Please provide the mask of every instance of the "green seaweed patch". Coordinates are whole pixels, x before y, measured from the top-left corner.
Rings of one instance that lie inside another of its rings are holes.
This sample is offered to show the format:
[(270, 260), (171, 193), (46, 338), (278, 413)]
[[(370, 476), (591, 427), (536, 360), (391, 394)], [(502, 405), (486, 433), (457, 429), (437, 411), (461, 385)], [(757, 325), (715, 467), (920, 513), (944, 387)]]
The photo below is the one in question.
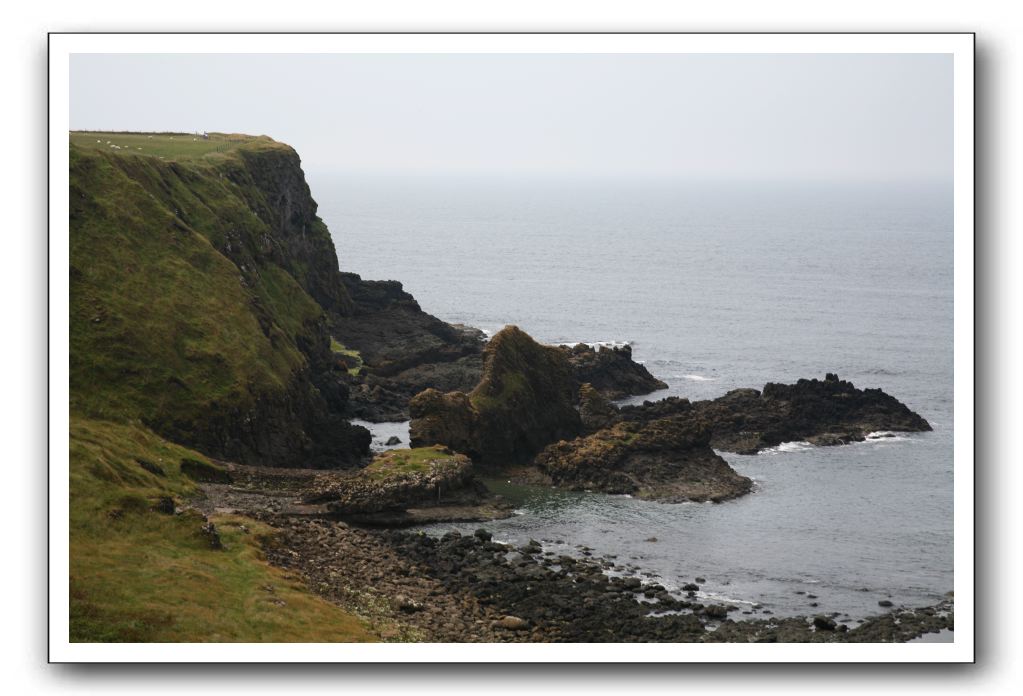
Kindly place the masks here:
[(436, 445), (411, 449), (395, 449), (377, 455), (371, 463), (363, 470), (362, 474), (374, 480), (380, 480), (396, 476), (418, 473), (427, 473), (436, 467), (453, 461), (460, 456), (443, 446)]
[(348, 348), (332, 336), (330, 346), (331, 352), (337, 355), (345, 356), (345, 363), (349, 366), (348, 370), (349, 374), (355, 376), (359, 374), (364, 363), (360, 352), (356, 350)]

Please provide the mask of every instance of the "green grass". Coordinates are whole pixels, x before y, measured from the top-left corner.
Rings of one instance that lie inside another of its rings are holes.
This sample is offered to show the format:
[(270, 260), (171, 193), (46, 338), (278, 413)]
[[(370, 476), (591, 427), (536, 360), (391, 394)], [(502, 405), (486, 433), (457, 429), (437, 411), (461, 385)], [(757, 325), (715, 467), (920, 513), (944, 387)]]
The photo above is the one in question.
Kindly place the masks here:
[(73, 131), (69, 134), (70, 143), (86, 149), (98, 150), (115, 154), (134, 154), (148, 156), (169, 160), (183, 160), (200, 158), (210, 154), (230, 152), (243, 144), (250, 143), (257, 139), (251, 136), (217, 133), (211, 133), (207, 140), (200, 135), (185, 133), (133, 133)]
[(436, 464), (449, 462), (460, 456), (451, 452), (442, 446), (435, 446), (410, 449), (396, 449), (379, 454), (374, 459), (361, 473), (370, 478), (378, 480), (393, 476), (411, 473), (426, 473)]
[(140, 419), (164, 432), (164, 426), (185, 426), (213, 408), (248, 408), (261, 394), (283, 391), (306, 361), (296, 344), (305, 324), (316, 320), (323, 312), (289, 273), (269, 260), (247, 263), (248, 277), (215, 247), (231, 234), (241, 239), (236, 245), (255, 248), (266, 229), (233, 185), (213, 170), (177, 168), (149, 158), (95, 153), (71, 147), (71, 234), (70, 301), (72, 410), (100, 419), (122, 421)]
[(505, 409), (517, 399), (529, 395), (529, 389), (525, 375), (514, 372), (505, 372), (497, 379), (488, 384), (486, 390), (478, 388), (470, 394), (470, 399), (474, 408), (480, 412)]
[(354, 376), (359, 374), (363, 366), (364, 362), (359, 351), (348, 348), (333, 337), (331, 337), (330, 349), (335, 354), (345, 356), (347, 364), (352, 365), (348, 370), (349, 374)]
[[(152, 509), (162, 497), (186, 498), (199, 492), (194, 480), (217, 480), (223, 473), (203, 455), (178, 445), (224, 414), (250, 414), (263, 400), (290, 392), (307, 363), (306, 350), (326, 351), (322, 309), (304, 288), (306, 266), (282, 251), (270, 225), (280, 213), (256, 177), (295, 177), (298, 160), (292, 149), (266, 138), (215, 135), (208, 141), (169, 135), (70, 133), (70, 317), (71, 458), (70, 543), (71, 640), (82, 641), (345, 641), (373, 639), (358, 619), (309, 593), (298, 579), (266, 564), (260, 549), (272, 530), (252, 521), (228, 516), (213, 516), (226, 548), (211, 550), (197, 512), (166, 516)], [(314, 219), (305, 230), (312, 242), (325, 237), (323, 223)]]
[[(215, 642), (349, 642), (375, 639), (360, 619), (311, 594), (297, 578), (265, 563), (260, 544), (271, 538), (271, 529), (248, 519), (226, 515), (211, 516), (222, 538), (224, 550), (214, 550), (200, 531), (203, 519), (195, 512), (167, 516), (150, 509), (158, 498), (171, 495), (179, 501), (198, 492), (193, 482), (180, 471), (181, 460), (192, 459), (217, 468), (201, 454), (169, 443), (143, 428), (71, 417), (70, 581), (70, 640), (78, 642)], [(163, 470), (164, 476), (143, 469), (139, 460)]]

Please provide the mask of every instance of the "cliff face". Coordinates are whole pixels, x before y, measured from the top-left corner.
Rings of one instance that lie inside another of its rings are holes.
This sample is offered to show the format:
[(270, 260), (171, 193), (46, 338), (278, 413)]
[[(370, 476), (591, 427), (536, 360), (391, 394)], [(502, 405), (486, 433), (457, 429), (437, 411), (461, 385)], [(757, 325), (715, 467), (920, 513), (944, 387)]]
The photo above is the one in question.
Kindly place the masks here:
[(215, 456), (248, 463), (331, 466), (355, 462), (368, 451), (369, 434), (341, 418), (348, 401), (345, 371), (331, 352), (326, 309), (340, 316), (353, 309), (340, 275), (330, 235), (318, 217), (295, 151), (267, 138), (235, 138), (223, 152), (174, 159), (71, 145), (70, 154), (71, 412), (116, 422), (141, 422), (163, 436)]

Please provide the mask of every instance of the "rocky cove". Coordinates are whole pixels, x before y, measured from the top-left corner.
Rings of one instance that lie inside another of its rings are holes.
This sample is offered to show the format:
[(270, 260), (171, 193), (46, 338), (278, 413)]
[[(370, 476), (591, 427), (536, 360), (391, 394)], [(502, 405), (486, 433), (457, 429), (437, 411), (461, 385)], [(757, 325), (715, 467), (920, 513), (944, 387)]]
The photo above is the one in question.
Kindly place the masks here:
[[(148, 524), (195, 524), (187, 554), (226, 554), (256, 521), (271, 530), (255, 538), (266, 561), (311, 593), (364, 620), (373, 636), (386, 640), (467, 641), (900, 641), (953, 627), (953, 600), (925, 592), (893, 595), (882, 580), (854, 590), (865, 598), (860, 605), (785, 585), (794, 601), (766, 600), (728, 575), (734, 552), (706, 567), (707, 559), (742, 536), (742, 523), (786, 533), (786, 506), (772, 512), (754, 504), (778, 490), (798, 491), (798, 472), (751, 472), (752, 466), (793, 441), (814, 449), (853, 452), (887, 434), (899, 442), (932, 430), (929, 422), (881, 389), (861, 389), (835, 375), (734, 389), (705, 399), (670, 398), (623, 405), (669, 385), (634, 357), (632, 345), (545, 344), (512, 324), (488, 337), (479, 329), (431, 316), (397, 280), (370, 280), (339, 270), (338, 257), (293, 150), (269, 139), (213, 135), (233, 148), (211, 157), (167, 162), (72, 144), (72, 412), (98, 430), (108, 421), (138, 430), (99, 450), (117, 460), (97, 462), (81, 454), (77, 490), (103, 491), (86, 499), (93, 526), (122, 540), (124, 520), (138, 514)], [(151, 438), (164, 438), (153, 452), (184, 445), (195, 453), (162, 461), (122, 453)], [(522, 501), (560, 501), (555, 525)], [(614, 544), (599, 543), (618, 529), (609, 509), (634, 518)], [(739, 510), (758, 510), (726, 531), (713, 527)], [(827, 473), (817, 461), (814, 474), (841, 481), (842, 465)], [(668, 563), (646, 548), (679, 548)], [(372, 449), (370, 427), (392, 433)], [(806, 569), (823, 564), (819, 555), (795, 559)], [(848, 501), (828, 500), (817, 520)], [(391, 424), (408, 420), (407, 435)]]
[[(493, 384), (512, 382), (526, 401), (509, 407), (534, 409), (533, 421), (499, 412), (500, 423), (537, 423), (532, 442), (510, 425), (502, 435), (537, 453), (531, 461), (506, 445), (489, 448), (484, 435), (495, 404), (484, 399), (477, 410), (471, 395), (427, 390), (412, 400), (410, 429), (385, 427), (382, 432), (408, 435), (413, 449), (402, 448), (405, 437), (377, 438), (374, 459), (364, 468), (333, 472), (292, 469), (269, 471), (245, 465), (226, 465), (235, 481), (204, 484), (205, 498), (195, 503), (209, 514), (248, 514), (280, 530), (265, 548), (270, 562), (299, 574), (311, 590), (352, 611), (372, 613), (384, 639), (446, 641), (738, 641), (873, 642), (902, 641), (954, 628), (952, 598), (921, 606), (898, 605), (884, 588), (855, 588), (867, 610), (855, 610), (812, 585), (789, 584), (789, 602), (752, 600), (726, 577), (704, 571), (682, 577), (652, 572), (640, 548), (673, 545), (674, 535), (616, 545), (621, 554), (599, 554), (565, 529), (551, 537), (497, 540), (494, 534), (518, 536), (528, 528), (529, 500), (552, 486), (592, 497), (616, 493), (623, 502), (648, 497), (669, 516), (684, 503), (719, 503), (754, 492), (754, 480), (737, 472), (711, 443), (731, 443), (737, 432), (759, 452), (788, 432), (807, 439), (807, 447), (876, 442), (897, 432), (927, 431), (930, 425), (880, 390), (861, 390), (833, 375), (789, 385), (767, 385), (763, 391), (741, 390), (704, 403), (675, 399), (618, 407), (587, 383), (576, 387), (560, 349), (540, 346), (512, 326), (485, 349), (480, 394), (502, 394)], [(546, 364), (556, 371), (508, 380), (507, 366)], [(528, 401), (533, 379), (544, 384), (540, 401)], [(579, 520), (601, 531), (614, 521)], [(502, 353), (522, 347), (531, 361)], [(542, 406), (561, 396), (566, 401), (547, 412)], [(543, 445), (566, 431), (579, 436)], [(508, 477), (521, 485), (504, 487), (499, 477)], [(652, 524), (645, 529), (664, 534), (662, 525)]]

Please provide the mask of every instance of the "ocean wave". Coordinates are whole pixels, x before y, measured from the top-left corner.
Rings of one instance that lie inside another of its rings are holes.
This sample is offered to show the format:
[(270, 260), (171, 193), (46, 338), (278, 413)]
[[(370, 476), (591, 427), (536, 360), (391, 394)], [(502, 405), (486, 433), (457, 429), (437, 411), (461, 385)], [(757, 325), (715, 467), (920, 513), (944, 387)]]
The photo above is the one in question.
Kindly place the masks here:
[(703, 599), (708, 599), (719, 602), (724, 602), (732, 604), (739, 604), (752, 606), (758, 603), (753, 601), (735, 598), (717, 592), (701, 591), (696, 591), (696, 597)]
[(906, 442), (914, 440), (908, 433), (899, 433), (888, 431), (875, 431), (867, 434), (864, 442), (868, 444), (875, 444), (901, 442)]
[(807, 451), (815, 448), (812, 444), (806, 441), (792, 441), (782, 443), (775, 447), (765, 448), (759, 453), (762, 455), (770, 455), (795, 452)]

